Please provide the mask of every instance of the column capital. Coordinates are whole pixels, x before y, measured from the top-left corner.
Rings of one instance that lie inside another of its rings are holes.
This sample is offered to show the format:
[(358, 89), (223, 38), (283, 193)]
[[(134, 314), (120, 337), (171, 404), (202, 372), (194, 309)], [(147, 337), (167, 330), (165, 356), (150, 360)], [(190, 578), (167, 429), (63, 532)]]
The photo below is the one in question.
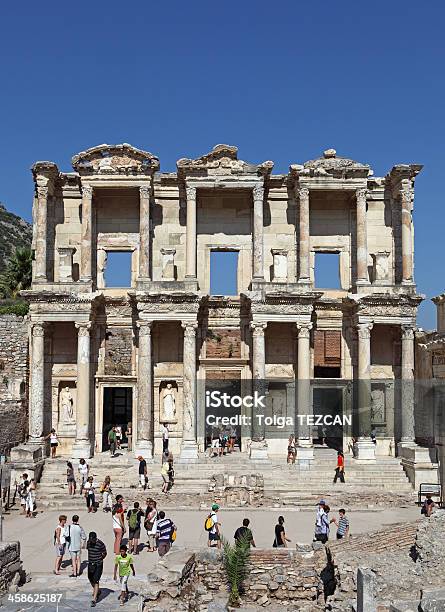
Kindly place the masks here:
[(32, 322), (32, 327), (31, 331), (33, 337), (44, 337), (45, 327), (46, 327), (45, 322), (34, 322), (33, 324)]
[(139, 321), (138, 320), (137, 325), (139, 332), (139, 336), (147, 336), (151, 335), (152, 328), (153, 322), (151, 321)]
[(367, 191), (367, 189), (365, 188), (358, 188), (356, 191), (356, 197), (357, 203), (366, 203)]
[(197, 327), (198, 327), (198, 322), (196, 321), (181, 321), (181, 326), (184, 330), (184, 335), (190, 337), (195, 336)]
[(48, 199), (49, 187), (46, 185), (37, 185), (36, 188), (37, 195), (39, 199), (42, 198)]
[(82, 184), (82, 197), (85, 198), (91, 199), (93, 194), (93, 188), (91, 185), (87, 184)]
[(402, 201), (407, 207), (411, 208), (411, 203), (413, 188), (411, 180), (407, 179), (403, 179), (400, 183), (400, 188), (399, 193)]
[(251, 321), (250, 323), (250, 327), (254, 336), (263, 336), (265, 332), (265, 330), (267, 326), (267, 322)]
[(144, 185), (140, 185), (139, 188), (140, 197), (143, 198), (148, 198), (150, 197), (151, 189), (149, 185), (145, 184)]
[(415, 331), (413, 327), (409, 325), (402, 325), (401, 328), (401, 334), (402, 340), (413, 340), (415, 336)]
[(374, 324), (371, 322), (366, 322), (364, 323), (358, 323), (357, 326), (357, 331), (359, 338), (359, 339), (368, 340), (370, 339), (372, 329)]
[(264, 185), (261, 183), (259, 183), (254, 186), (252, 190), (253, 196), (254, 201), (261, 201), (261, 203), (264, 199)]
[(297, 185), (296, 189), (296, 193), (299, 199), (305, 199), (309, 197), (310, 191), (308, 187), (298, 187)]
[(192, 200), (196, 200), (196, 191), (197, 191), (196, 187), (186, 185), (185, 191), (186, 190), (187, 201)]
[(298, 337), (301, 338), (308, 338), (310, 337), (310, 333), (313, 327), (313, 323), (311, 322), (298, 322), (297, 321), (296, 326), (298, 333)]
[(83, 337), (89, 336), (90, 334), (91, 326), (91, 322), (89, 321), (82, 322), (84, 321), (80, 322), (75, 322), (75, 327), (77, 328), (78, 332), (78, 336)]

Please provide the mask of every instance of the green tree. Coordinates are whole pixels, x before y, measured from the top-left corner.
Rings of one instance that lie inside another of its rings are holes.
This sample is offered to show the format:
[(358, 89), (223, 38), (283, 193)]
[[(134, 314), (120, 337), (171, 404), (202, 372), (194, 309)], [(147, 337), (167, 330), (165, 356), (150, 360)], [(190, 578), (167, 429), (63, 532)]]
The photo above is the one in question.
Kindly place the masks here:
[(233, 545), (226, 540), (223, 540), (223, 562), (226, 575), (230, 587), (229, 606), (240, 606), (240, 588), (248, 573), (248, 564), (250, 556), (250, 539), (245, 535)]
[(16, 248), (15, 252), (10, 258), (7, 263), (5, 271), (0, 276), (0, 296), (5, 299), (8, 298), (16, 299), (21, 290), (27, 289), (31, 286), (32, 276), (32, 253), (31, 248), (27, 247)]

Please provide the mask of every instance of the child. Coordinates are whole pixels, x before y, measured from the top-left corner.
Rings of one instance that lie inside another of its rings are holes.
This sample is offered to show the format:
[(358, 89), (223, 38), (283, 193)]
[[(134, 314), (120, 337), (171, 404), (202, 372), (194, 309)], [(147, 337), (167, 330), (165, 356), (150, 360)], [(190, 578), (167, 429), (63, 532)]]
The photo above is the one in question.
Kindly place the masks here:
[(121, 585), (120, 604), (122, 607), (128, 598), (128, 580), (131, 571), (134, 577), (135, 575), (135, 571), (133, 563), (133, 557), (127, 553), (127, 546), (121, 544), (120, 549), (120, 554), (115, 557), (114, 574), (114, 580), (117, 580), (117, 572), (119, 568), (119, 581)]

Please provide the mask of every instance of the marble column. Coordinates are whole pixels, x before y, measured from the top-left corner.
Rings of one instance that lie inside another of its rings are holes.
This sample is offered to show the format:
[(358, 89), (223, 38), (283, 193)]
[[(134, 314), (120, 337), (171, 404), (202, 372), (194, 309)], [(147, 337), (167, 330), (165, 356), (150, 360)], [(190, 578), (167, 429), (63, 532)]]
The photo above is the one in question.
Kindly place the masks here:
[(80, 269), (80, 279), (85, 282), (91, 282), (92, 278), (92, 225), (93, 221), (92, 206), (93, 188), (89, 185), (82, 184), (82, 211), (81, 234), (81, 246)]
[(179, 460), (182, 462), (195, 462), (198, 458), (198, 447), (196, 439), (196, 330), (198, 326), (197, 321), (186, 321), (181, 324), (184, 331), (183, 360), (183, 437), (181, 447)]
[(298, 338), (297, 339), (297, 426), (297, 460), (300, 465), (308, 465), (313, 458), (312, 427), (309, 422), (313, 415), (313, 408), (311, 394), (311, 366), (310, 343), (310, 333), (313, 326), (311, 322), (297, 323)]
[(401, 443), (413, 445), (415, 441), (414, 399), (414, 338), (415, 336), (413, 327), (409, 326), (402, 326), (401, 329), (401, 416)]
[(196, 187), (186, 187), (187, 201), (186, 226), (186, 277), (190, 279), (196, 279), (196, 253), (197, 247), (196, 224)]
[[(267, 390), (265, 366), (265, 330), (267, 326), (267, 322), (252, 321), (250, 325), (252, 332), (252, 391), (260, 396), (265, 395)], [(252, 439), (250, 449), (250, 459), (257, 461), (263, 461), (268, 460), (268, 449), (267, 442), (265, 438), (265, 428), (264, 417), (262, 423), (257, 417), (260, 415), (266, 416), (265, 410), (261, 408), (257, 408), (253, 407), (251, 417)]]
[(31, 334), (31, 382), (30, 397), (29, 420), (29, 438), (28, 443), (42, 443), (43, 430), (44, 424), (44, 374), (45, 362), (44, 355), (45, 327), (43, 323), (36, 323), (32, 325)]
[(76, 323), (76, 327), (78, 331), (77, 362), (77, 395), (76, 402), (77, 406), (76, 421), (76, 439), (73, 448), (72, 454), (74, 458), (87, 458), (91, 457), (92, 444), (91, 440), (90, 423), (90, 333), (91, 323), (86, 321)]
[(153, 461), (153, 411), (152, 380), (152, 322), (148, 321), (140, 321), (138, 324), (139, 334), (137, 370), (138, 376), (137, 415), (137, 438), (135, 446), (135, 456), (141, 455), (148, 461)]
[(411, 202), (412, 189), (410, 180), (402, 180), (400, 193), (401, 203), (401, 231), (402, 253), (402, 284), (413, 284), (413, 256), (412, 233)]
[(258, 184), (253, 189), (253, 280), (264, 280), (264, 233), (263, 218), (264, 196), (264, 188), (262, 184)]
[(37, 195), (35, 204), (36, 208), (34, 217), (35, 221), (35, 274), (34, 276), (36, 281), (47, 282), (47, 261), (48, 225), (48, 186), (41, 186), (37, 185)]
[(367, 237), (367, 214), (366, 189), (362, 188), (356, 190), (356, 263), (357, 267), (356, 271), (357, 275), (357, 284), (369, 284), (367, 264), (368, 266)]
[(139, 280), (150, 280), (150, 185), (143, 185), (139, 187), (140, 199), (139, 241)]
[(375, 460), (375, 446), (371, 440), (370, 436), (372, 424), (371, 421), (371, 352), (370, 341), (373, 324), (369, 322), (364, 323), (359, 323), (357, 327), (358, 341), (358, 378), (357, 382), (358, 400), (357, 404), (359, 431), (359, 438), (357, 444), (357, 459), (367, 461)]
[(299, 256), (298, 275), (298, 281), (304, 283), (310, 283), (310, 194), (308, 188), (301, 188), (298, 190), (299, 208), (299, 247), (298, 252)]

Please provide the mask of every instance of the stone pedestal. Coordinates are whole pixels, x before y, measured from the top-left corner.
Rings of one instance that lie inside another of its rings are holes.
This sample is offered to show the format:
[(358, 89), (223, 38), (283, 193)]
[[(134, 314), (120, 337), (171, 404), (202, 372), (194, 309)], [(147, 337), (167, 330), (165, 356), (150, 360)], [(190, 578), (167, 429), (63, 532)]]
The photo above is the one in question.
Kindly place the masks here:
[(413, 443), (401, 442), (398, 446), (398, 454), (401, 459), (402, 465), (406, 473), (408, 478), (415, 490), (418, 490), (421, 483), (439, 484), (438, 464), (432, 461), (432, 455), (436, 451), (425, 447), (421, 447)]
[(252, 461), (261, 462), (265, 462), (270, 463), (268, 455), (268, 449), (267, 442), (264, 440), (258, 441), (252, 440), (249, 453), (249, 457)]
[(314, 449), (312, 445), (304, 446), (299, 444), (296, 449), (296, 460), (300, 468), (310, 468), (314, 459)]
[(10, 457), (11, 467), (11, 483), (18, 482), (22, 473), (27, 473), (30, 480), (32, 477), (37, 481), (39, 480), (45, 460), (44, 447), (42, 444), (33, 444), (29, 441), (25, 444), (21, 444), (11, 449)]
[(369, 439), (359, 438), (357, 442), (357, 451), (356, 460), (358, 463), (363, 462), (367, 463), (371, 462), (375, 462), (376, 458), (376, 445)]

